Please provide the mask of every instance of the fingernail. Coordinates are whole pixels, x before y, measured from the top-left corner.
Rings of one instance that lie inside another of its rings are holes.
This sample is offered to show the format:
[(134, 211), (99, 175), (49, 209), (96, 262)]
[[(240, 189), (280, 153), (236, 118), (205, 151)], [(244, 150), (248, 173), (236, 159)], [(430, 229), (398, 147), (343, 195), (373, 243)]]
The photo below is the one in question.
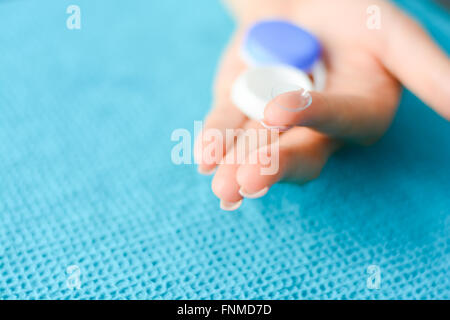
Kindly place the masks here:
[(246, 198), (253, 199), (259, 198), (262, 197), (268, 192), (269, 188), (267, 187), (264, 188), (259, 191), (258, 191), (254, 193), (247, 193), (242, 186), (239, 191), (240, 195), (241, 195)]
[(222, 200), (220, 202), (220, 207), (222, 210), (229, 211), (233, 211), (238, 209), (241, 205), (243, 200), (241, 199), (240, 201), (236, 202), (229, 202)]
[(212, 168), (211, 170), (207, 170), (203, 169), (199, 166), (197, 169), (198, 173), (200, 173), (200, 174), (208, 176), (213, 174), (216, 170), (216, 167)]
[(302, 88), (298, 91), (298, 100), (293, 103), (291, 107), (286, 107), (282, 105), (278, 104), (277, 103), (277, 107), (290, 112), (298, 112), (304, 110), (309, 107), (312, 103), (312, 97), (310, 93), (306, 90)]
[(263, 121), (260, 121), (261, 125), (265, 127), (266, 129), (273, 130), (279, 130), (280, 132), (284, 132), (292, 128), (294, 126), (272, 126), (267, 124)]

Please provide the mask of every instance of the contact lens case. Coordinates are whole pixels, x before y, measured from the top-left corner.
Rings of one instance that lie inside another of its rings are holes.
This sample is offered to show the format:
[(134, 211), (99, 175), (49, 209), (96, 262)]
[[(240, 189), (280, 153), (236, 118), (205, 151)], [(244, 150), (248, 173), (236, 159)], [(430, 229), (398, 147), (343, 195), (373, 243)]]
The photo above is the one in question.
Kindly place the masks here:
[(249, 68), (241, 74), (234, 83), (231, 92), (232, 102), (251, 118), (258, 120), (262, 120), (264, 116), (264, 109), (268, 102), (281, 93), (303, 89), (320, 91), (324, 88), (326, 75), (324, 66), (321, 60), (321, 44), (315, 36), (298, 26), (289, 22), (281, 20), (264, 20), (258, 22), (249, 28), (241, 47), (241, 56)]

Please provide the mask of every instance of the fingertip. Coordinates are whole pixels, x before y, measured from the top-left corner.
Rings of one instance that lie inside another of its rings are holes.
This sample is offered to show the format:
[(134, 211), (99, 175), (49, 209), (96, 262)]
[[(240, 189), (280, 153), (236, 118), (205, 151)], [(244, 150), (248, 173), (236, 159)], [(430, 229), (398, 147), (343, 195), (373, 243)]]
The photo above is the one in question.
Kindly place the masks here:
[(255, 199), (260, 198), (266, 195), (269, 189), (269, 187), (265, 187), (262, 189), (258, 191), (253, 193), (249, 193), (244, 187), (241, 187), (239, 191), (240, 195), (248, 199)]
[(304, 110), (308, 109), (312, 103), (312, 97), (308, 91), (302, 90), (301, 90), (284, 93), (276, 97), (268, 103), (264, 111), (264, 118), (263, 120), (266, 125), (273, 126), (291, 126), (301, 124), (302, 118), (304, 118)]
[(243, 199), (239, 200), (241, 201), (233, 202), (229, 202), (222, 200), (220, 200), (220, 208), (225, 211), (234, 211), (238, 209), (241, 206)]
[(279, 180), (279, 172), (275, 173), (271, 175), (267, 175), (263, 174), (263, 170), (264, 166), (259, 163), (254, 164), (242, 164), (239, 168), (236, 175), (236, 179), (240, 187), (239, 192), (242, 197), (251, 199), (258, 198), (263, 196), (268, 192), (269, 188)]
[(227, 168), (224, 164), (220, 167), (219, 167), (212, 181), (211, 186), (213, 193), (219, 198), (224, 201), (228, 203), (235, 203), (241, 201), (242, 197), (239, 193), (240, 187), (236, 181), (235, 176), (235, 171), (232, 170), (232, 168)]
[(209, 176), (213, 175), (216, 171), (216, 167), (214, 166), (199, 165), (197, 168), (197, 172), (202, 175)]

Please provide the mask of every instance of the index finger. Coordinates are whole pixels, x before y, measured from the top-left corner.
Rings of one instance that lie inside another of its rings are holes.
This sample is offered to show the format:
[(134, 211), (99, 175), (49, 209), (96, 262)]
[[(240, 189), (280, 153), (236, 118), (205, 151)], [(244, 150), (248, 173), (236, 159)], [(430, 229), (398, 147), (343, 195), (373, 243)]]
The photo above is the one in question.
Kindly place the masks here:
[[(214, 131), (223, 138), (226, 134), (226, 130), (238, 128), (248, 119), (231, 101), (230, 93), (233, 82), (246, 67), (243, 61), (239, 57), (240, 36), (238, 33), (232, 40), (221, 61), (214, 86), (213, 108), (206, 118), (204, 127), (201, 134), (197, 137), (194, 149), (194, 155), (198, 165), (198, 171), (203, 174), (211, 174), (226, 152), (226, 139), (212, 139), (215, 134), (209, 135), (205, 133)], [(222, 154), (216, 154), (212, 157), (209, 155), (207, 150), (222, 150)]]

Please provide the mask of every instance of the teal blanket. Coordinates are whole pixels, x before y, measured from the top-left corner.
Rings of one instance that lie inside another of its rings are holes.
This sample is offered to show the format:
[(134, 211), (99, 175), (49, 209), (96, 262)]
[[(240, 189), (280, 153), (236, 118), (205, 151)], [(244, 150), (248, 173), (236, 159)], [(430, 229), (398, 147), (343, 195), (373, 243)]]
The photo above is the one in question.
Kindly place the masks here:
[[(450, 124), (435, 114), (409, 92), (404, 92), (400, 109), (390, 130), (380, 142), (369, 148), (350, 148), (336, 154), (326, 166), (320, 178), (304, 186), (277, 184), (264, 199), (246, 201), (236, 213), (220, 212), (218, 201), (210, 191), (210, 178), (198, 175), (194, 166), (177, 166), (171, 162), (171, 132), (179, 127), (193, 130), (193, 121), (203, 119), (211, 100), (210, 90), (217, 60), (233, 28), (233, 23), (218, 2), (209, 0), (121, 1), (89, 0), (63, 1), (0, 0), (0, 299), (314, 299), (411, 299), (450, 298)], [(450, 48), (450, 16), (430, 1), (404, 1), (397, 2), (421, 21), (448, 53)], [(68, 30), (66, 7), (74, 3), (81, 7), (81, 30)]]

